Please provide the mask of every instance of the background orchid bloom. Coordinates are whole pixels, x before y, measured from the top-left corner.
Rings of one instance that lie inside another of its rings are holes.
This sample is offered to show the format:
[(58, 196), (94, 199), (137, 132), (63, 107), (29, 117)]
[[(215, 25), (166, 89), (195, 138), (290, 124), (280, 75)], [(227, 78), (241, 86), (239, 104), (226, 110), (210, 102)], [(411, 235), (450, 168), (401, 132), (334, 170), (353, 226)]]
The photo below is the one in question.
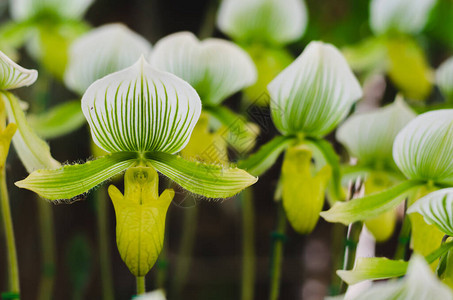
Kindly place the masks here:
[(436, 83), (446, 99), (446, 100), (450, 102), (453, 101), (453, 57), (450, 57), (440, 65), (436, 72), (436, 76), (435, 77)]

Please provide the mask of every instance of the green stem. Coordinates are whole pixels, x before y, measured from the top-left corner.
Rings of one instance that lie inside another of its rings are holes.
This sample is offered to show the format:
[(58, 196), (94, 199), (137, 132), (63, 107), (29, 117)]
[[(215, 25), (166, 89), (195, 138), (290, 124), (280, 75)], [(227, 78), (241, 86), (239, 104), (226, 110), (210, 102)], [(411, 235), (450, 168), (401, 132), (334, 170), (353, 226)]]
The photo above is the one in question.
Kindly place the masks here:
[(187, 277), (190, 267), (196, 234), (197, 224), (198, 210), (198, 206), (194, 206), (185, 210), (183, 224), (184, 233), (181, 240), (178, 252), (178, 260), (174, 277), (173, 286), (173, 291), (175, 294), (175, 299), (180, 299), (181, 292), (186, 282)]
[(136, 279), (137, 295), (145, 294), (144, 293), (146, 292), (145, 281), (145, 277), (143, 276), (141, 277), (136, 277)]
[(9, 199), (6, 181), (5, 171), (3, 168), (0, 173), (0, 196), (2, 216), (4, 226), (8, 259), (7, 263), (9, 272), (9, 292), (19, 294), (20, 292), (19, 273), (16, 250), (14, 233), (12, 220), (10, 208)]
[[(342, 270), (349, 270), (353, 268), (355, 261), (357, 247), (361, 231), (363, 226), (362, 223), (353, 223), (348, 226), (346, 237), (344, 244), (344, 254), (343, 259)], [(341, 280), (340, 287), (340, 294), (346, 292), (346, 284)]]
[(218, 5), (219, 0), (212, 0), (206, 5), (208, 5), (201, 25), (198, 34), (199, 39), (204, 39), (212, 36), (215, 29), (216, 18)]
[(100, 267), (102, 290), (102, 295), (103, 299), (107, 300), (114, 299), (114, 292), (112, 275), (110, 249), (110, 237), (108, 225), (108, 200), (106, 196), (106, 192), (104, 187), (97, 189), (94, 193), (94, 197), (97, 204), (97, 223), (98, 231), (99, 251)]
[[(399, 260), (399, 259), (406, 260), (408, 259), (407, 254), (408, 256), (408, 246), (410, 241), (411, 233), (411, 223), (408, 215), (405, 213), (403, 220), (403, 223), (399, 234), (397, 247), (395, 252), (395, 256), (394, 259)], [(404, 212), (406, 212), (407, 204), (407, 198), (405, 201), (405, 205)]]
[(242, 267), (243, 265), (242, 274), (242, 300), (252, 300), (254, 296), (255, 268), (254, 223), (253, 190), (249, 188), (240, 193), (240, 198), (242, 206), (242, 244), (243, 248)]
[(281, 280), (281, 273), (283, 253), (283, 248), (286, 237), (285, 235), (286, 227), (286, 218), (285, 213), (283, 207), (281, 203), (278, 204), (277, 221), (277, 226), (276, 230), (272, 234), (272, 251), (270, 267), (270, 277), (271, 281), (270, 290), (270, 300), (277, 300), (279, 295), (280, 286)]
[(51, 299), (52, 297), (54, 282), (55, 266), (54, 262), (55, 252), (55, 237), (53, 217), (52, 205), (42, 199), (38, 199), (38, 210), (40, 226), (41, 249), (42, 271), (42, 276), (40, 282), (38, 299), (43, 300)]

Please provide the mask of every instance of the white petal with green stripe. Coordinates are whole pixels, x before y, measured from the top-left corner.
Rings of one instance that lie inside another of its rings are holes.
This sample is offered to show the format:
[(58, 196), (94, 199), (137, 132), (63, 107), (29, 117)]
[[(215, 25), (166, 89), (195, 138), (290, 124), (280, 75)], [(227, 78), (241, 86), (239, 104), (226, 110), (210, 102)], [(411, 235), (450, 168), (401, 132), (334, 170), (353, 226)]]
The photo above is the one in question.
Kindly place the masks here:
[(448, 59), (440, 65), (436, 72), (436, 83), (443, 94), (447, 99), (448, 100), (453, 101), (453, 57), (451, 57)]
[(356, 157), (361, 165), (374, 166), (382, 166), (393, 167), (394, 165), (392, 154), (393, 143), (396, 136), (400, 130), (416, 116), (412, 109), (406, 104), (402, 98), (397, 98), (394, 103), (374, 111), (360, 114), (354, 114), (343, 123), (338, 129), (336, 133), (336, 137), (348, 150), (351, 156)]
[(415, 202), (408, 210), (407, 213), (414, 213), (416, 212), (422, 215), (427, 223), (436, 225), (441, 231), (453, 237), (453, 188), (448, 188), (437, 191), (431, 193)]
[(437, 183), (453, 185), (453, 109), (446, 109), (427, 112), (417, 117), (404, 127), (397, 136), (394, 143), (393, 152), (393, 156), (396, 163), (402, 172), (410, 179), (425, 180), (431, 180)]
[(75, 19), (82, 17), (85, 12), (94, 1), (95, 0), (11, 0), (9, 1), (11, 16), (16, 20), (22, 20), (31, 18), (36, 16), (54, 14), (62, 18)]
[(35, 70), (26, 69), (13, 62), (10, 58), (0, 51), (0, 90), (7, 90), (21, 87), (25, 86), (29, 86), (35, 82), (39, 73)]
[(154, 69), (142, 57), (133, 66), (107, 76), (93, 83), (87, 90), (82, 99), (82, 110), (90, 126), (93, 139), (99, 147), (109, 152), (130, 151), (140, 152), (151, 151), (157, 151), (169, 153), (175, 153), (183, 149), (188, 142), (193, 129), (201, 113), (201, 102), (196, 92), (188, 83), (172, 74)]
[(64, 80), (67, 87), (82, 95), (88, 87), (96, 80), (109, 74), (123, 69), (132, 65), (139, 59), (141, 55), (148, 56), (151, 50), (151, 46), (148, 41), (122, 24), (116, 23), (102, 26), (91, 31), (77, 39), (71, 46), (69, 52), (68, 65), (65, 73)]
[(234, 93), (254, 83), (257, 77), (255, 66), (252, 60), (246, 52), (233, 43), (222, 39), (212, 38), (200, 41), (191, 32), (179, 32), (168, 36), (162, 39), (156, 44), (151, 56), (151, 64), (161, 70), (170, 72), (190, 83), (196, 90), (204, 104), (217, 104)]
[(241, 42), (249, 42), (256, 41), (271, 44), (284, 44), (301, 38), (305, 31), (308, 20), (307, 10), (303, 0), (223, 0), (219, 9), (217, 22), (219, 29), (234, 39)]
[(282, 134), (295, 134), (302, 133), (311, 137), (322, 137), (336, 127), (341, 120), (345, 118), (354, 102), (361, 98), (362, 92), (360, 85), (343, 56), (333, 45), (320, 42), (311, 42), (297, 59), (277, 76), (268, 86), (271, 98), (271, 106), (273, 122)]
[(372, 0), (370, 6), (370, 25), (373, 31), (377, 34), (383, 34), (388, 32), (397, 31), (402, 33), (415, 34), (423, 30), (428, 20), (430, 12), (437, 0)]

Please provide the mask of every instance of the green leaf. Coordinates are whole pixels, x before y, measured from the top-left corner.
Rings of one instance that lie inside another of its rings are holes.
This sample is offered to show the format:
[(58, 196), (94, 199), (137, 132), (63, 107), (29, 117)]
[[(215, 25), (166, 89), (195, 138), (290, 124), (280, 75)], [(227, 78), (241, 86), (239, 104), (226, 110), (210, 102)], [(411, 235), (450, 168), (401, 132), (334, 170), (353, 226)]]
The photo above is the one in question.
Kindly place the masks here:
[(211, 198), (224, 198), (231, 197), (256, 182), (257, 178), (252, 176), (242, 169), (226, 167), (219, 165), (211, 165), (198, 162), (188, 161), (178, 156), (173, 155), (161, 152), (148, 152), (144, 155), (156, 169), (163, 174), (173, 180), (187, 190), (196, 194)]
[(216, 106), (233, 94), (254, 83), (257, 78), (257, 74), (255, 66), (252, 60), (246, 52), (234, 43), (225, 40), (214, 38), (209, 38), (200, 42), (195, 35), (189, 32), (179, 32), (165, 37), (156, 44), (152, 52), (150, 61), (153, 66), (161, 70), (172, 73), (191, 84), (200, 96), (201, 101), (205, 104)]
[(32, 29), (30, 22), (28, 21), (19, 22), (9, 21), (2, 24), (0, 28), (0, 49), (7, 54), (17, 54), (15, 50), (23, 45), (29, 37)]
[(339, 222), (347, 225), (354, 222), (375, 217), (388, 210), (396, 206), (414, 190), (424, 185), (423, 182), (410, 180), (399, 184), (383, 192), (373, 194), (346, 202), (336, 202), (330, 210), (321, 212), (321, 216), (326, 220), (330, 222)]
[(106, 156), (83, 164), (66, 165), (57, 169), (49, 170), (38, 170), (31, 173), (28, 177), (21, 181), (15, 182), (16, 186), (30, 190), (47, 199), (52, 200), (63, 200), (72, 198), (87, 192), (104, 181), (121, 172), (128, 168), (137, 162), (138, 154), (131, 152), (118, 152)]
[(159, 197), (158, 190), (159, 177), (156, 171), (151, 167), (132, 167), (127, 170), (124, 179), (125, 192), (124, 196), (115, 186), (111, 185), (108, 190), (110, 196), (114, 205), (117, 224), (116, 223), (117, 244), (121, 257), (128, 267), (130, 271), (134, 276), (141, 277), (145, 276), (154, 265), (162, 249), (165, 230), (165, 222), (167, 210), (174, 196), (174, 191), (171, 189), (166, 189)]
[(26, 69), (13, 62), (13, 61), (2, 52), (0, 50), (0, 90), (6, 90), (29, 86), (35, 82), (39, 73), (35, 70)]
[(85, 93), (82, 99), (82, 110), (90, 126), (93, 139), (98, 146), (108, 152), (133, 151), (139, 152), (154, 151), (173, 153), (179, 152), (188, 143), (193, 129), (201, 113), (201, 102), (195, 90), (186, 82), (172, 74), (156, 70), (149, 65), (142, 56), (134, 65), (121, 71), (108, 75), (92, 84)]
[(29, 115), (27, 119), (30, 125), (39, 136), (47, 139), (56, 138), (70, 133), (81, 127), (86, 121), (82, 112), (80, 100), (75, 100), (58, 105), (43, 113), (34, 115)]
[(358, 81), (351, 70), (342, 54), (333, 45), (320, 42), (311, 42), (297, 59), (277, 76), (268, 86), (271, 99), (271, 112), (273, 121), (278, 130), (284, 135), (294, 135), (301, 134), (314, 138), (320, 138), (332, 131), (346, 116), (354, 103), (362, 97), (362, 90)]
[(275, 162), (283, 151), (284, 151), (290, 146), (294, 144), (296, 140), (294, 137), (281, 136), (277, 136), (269, 142), (264, 145), (255, 153), (251, 155), (245, 160), (239, 161), (238, 166), (243, 169), (256, 176), (259, 176), (266, 172)]
[(443, 94), (449, 101), (453, 101), (453, 56), (452, 56), (441, 64), (437, 70), (436, 73), (436, 83)]
[(44, 168), (48, 169), (60, 167), (60, 163), (51, 156), (49, 146), (42, 139), (37, 136), (27, 122), (25, 115), (20, 106), (19, 100), (12, 94), (8, 92), (0, 93), (0, 98), (2, 98), (4, 104), (7, 112), (9, 122), (17, 124), (17, 131), (13, 138), (14, 147), (26, 169), (29, 173), (35, 170)]

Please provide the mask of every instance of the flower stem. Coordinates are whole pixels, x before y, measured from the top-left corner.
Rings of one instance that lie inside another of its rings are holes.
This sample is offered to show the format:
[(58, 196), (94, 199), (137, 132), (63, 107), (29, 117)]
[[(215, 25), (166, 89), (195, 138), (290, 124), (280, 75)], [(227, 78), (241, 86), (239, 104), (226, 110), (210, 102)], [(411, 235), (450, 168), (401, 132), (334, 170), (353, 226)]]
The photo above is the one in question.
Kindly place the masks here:
[(136, 279), (137, 295), (145, 294), (144, 293), (146, 292), (145, 281), (145, 277), (143, 276), (141, 277), (136, 277)]
[(402, 226), (398, 237), (398, 242), (397, 247), (395, 253), (394, 259), (399, 260), (399, 259), (406, 260), (407, 260), (408, 251), (408, 247), (411, 235), (411, 223), (409, 217), (406, 213), (408, 202), (407, 198), (405, 201), (404, 214)]
[(286, 239), (285, 233), (286, 229), (286, 218), (285, 213), (283, 207), (281, 203), (278, 204), (277, 219), (277, 226), (275, 231), (271, 234), (272, 240), (272, 249), (270, 269), (270, 276), (271, 280), (270, 291), (270, 300), (277, 300), (279, 295), (281, 276), (281, 272), (283, 253), (283, 246)]
[(9, 200), (6, 181), (5, 171), (3, 168), (0, 173), (0, 196), (2, 217), (4, 225), (6, 244), (8, 259), (7, 263), (9, 272), (9, 292), (20, 294), (19, 272), (17, 258), (14, 233), (12, 220), (11, 215)]
[(253, 190), (249, 188), (240, 193), (240, 198), (242, 206), (242, 244), (243, 248), (242, 267), (242, 291), (241, 300), (252, 300), (254, 296), (255, 268), (254, 224)]

